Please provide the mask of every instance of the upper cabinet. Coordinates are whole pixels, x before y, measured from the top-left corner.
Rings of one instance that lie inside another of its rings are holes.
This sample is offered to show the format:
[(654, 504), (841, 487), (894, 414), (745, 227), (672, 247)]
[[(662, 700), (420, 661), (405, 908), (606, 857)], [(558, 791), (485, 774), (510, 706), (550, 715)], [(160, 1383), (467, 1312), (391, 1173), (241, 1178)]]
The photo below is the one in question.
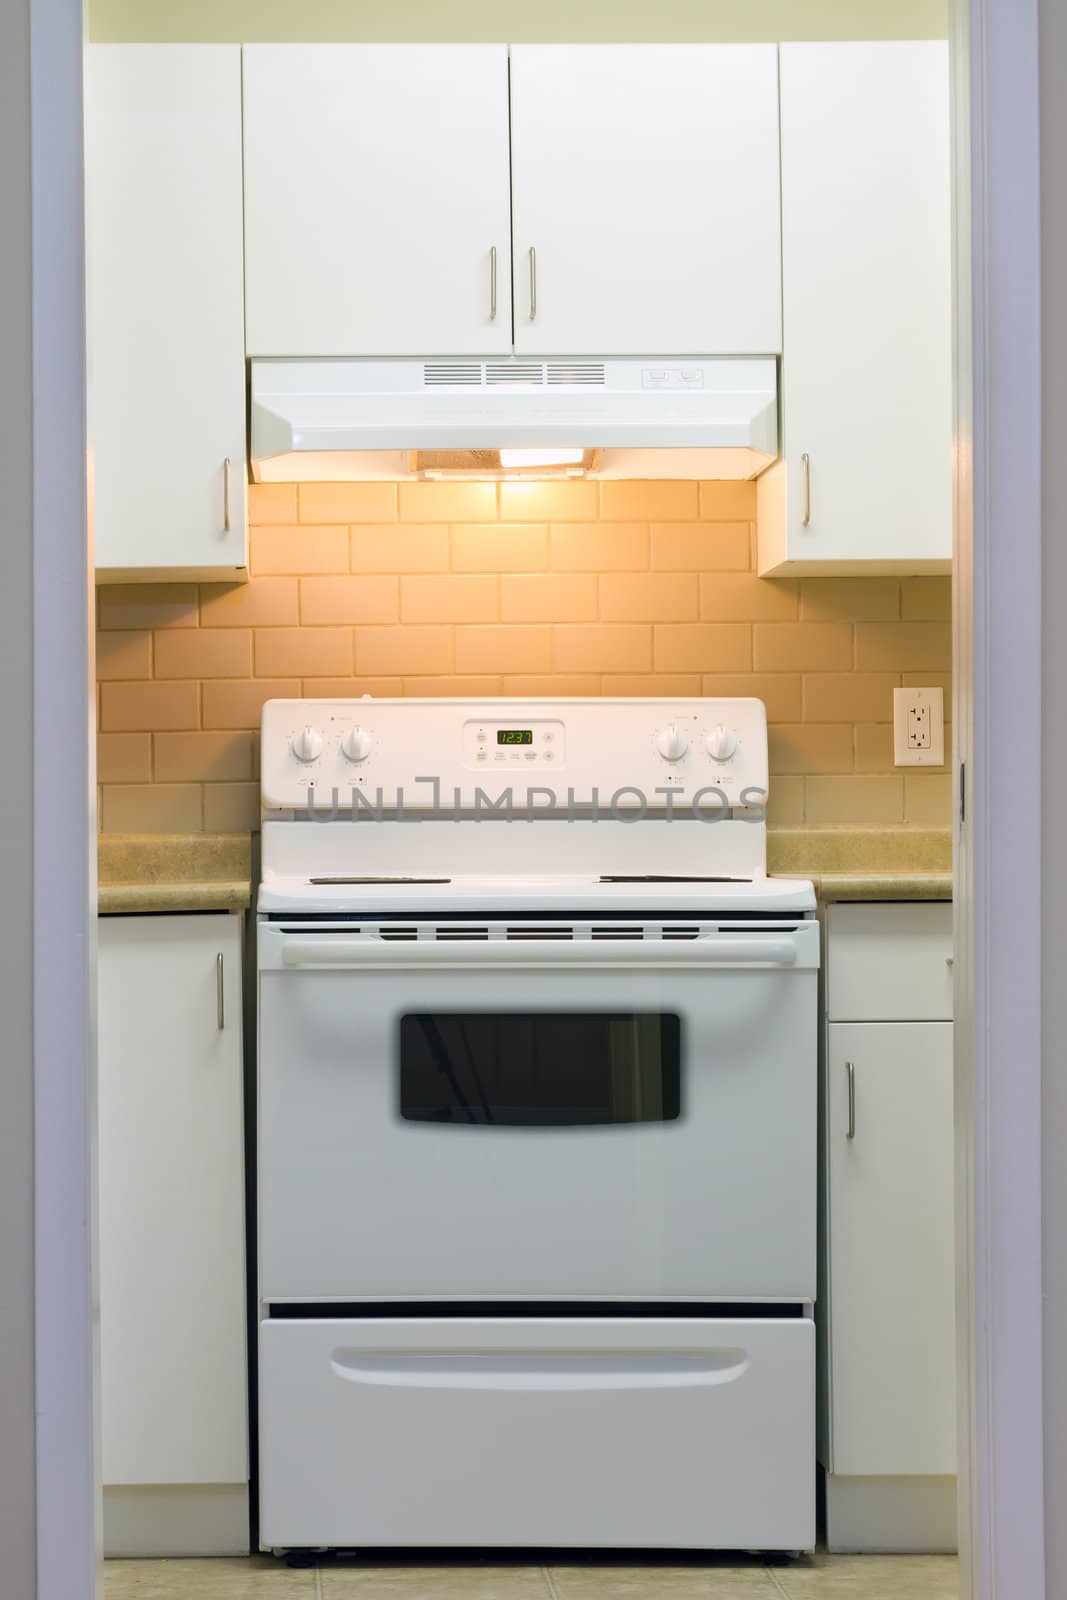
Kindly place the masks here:
[(952, 333), (948, 46), (942, 41), (787, 44), (780, 49), (783, 273), (782, 459), (758, 481), (760, 573), (947, 570), (951, 559)]
[(515, 272), (514, 305), (515, 350), (525, 354), (774, 354), (781, 348), (777, 49), (772, 45), (522, 45), (511, 50), (511, 121)]
[(244, 50), (245, 222), (247, 254), (247, 350), (253, 356), (480, 355), (512, 352), (507, 46), (329, 45), (249, 45)]
[(92, 454), (95, 553), (98, 579), (119, 580), (143, 576), (237, 578), (246, 576), (246, 422), (243, 311), (241, 71), (239, 46), (94, 45), (87, 55), (87, 278), (90, 446)]

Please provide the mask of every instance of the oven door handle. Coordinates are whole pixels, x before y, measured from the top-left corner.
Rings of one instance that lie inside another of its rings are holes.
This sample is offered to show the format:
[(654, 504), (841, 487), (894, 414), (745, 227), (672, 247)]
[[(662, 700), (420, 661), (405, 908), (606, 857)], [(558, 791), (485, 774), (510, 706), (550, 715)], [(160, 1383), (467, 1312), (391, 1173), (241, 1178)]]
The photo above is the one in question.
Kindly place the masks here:
[(331, 939), (320, 936), (287, 938), (282, 947), (282, 965), (289, 968), (339, 968), (388, 971), (510, 969), (515, 970), (582, 969), (702, 969), (711, 967), (796, 966), (799, 950), (793, 938), (756, 935), (739, 937), (710, 937), (690, 941), (510, 940), (495, 942), (437, 940), (406, 944), (354, 939)]

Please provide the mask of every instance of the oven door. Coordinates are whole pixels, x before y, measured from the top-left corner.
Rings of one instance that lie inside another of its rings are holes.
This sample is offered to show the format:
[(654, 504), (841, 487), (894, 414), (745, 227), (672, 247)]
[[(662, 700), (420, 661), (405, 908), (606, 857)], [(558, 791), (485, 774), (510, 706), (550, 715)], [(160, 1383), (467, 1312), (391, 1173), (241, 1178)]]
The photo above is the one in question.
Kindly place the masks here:
[(422, 929), (410, 944), (389, 938), (387, 929), (261, 925), (259, 1110), (260, 1292), (263, 1301), (813, 1299), (816, 1275), (817, 924), (769, 930), (748, 923), (712, 928), (687, 941), (627, 936), (554, 942), (532, 929)]

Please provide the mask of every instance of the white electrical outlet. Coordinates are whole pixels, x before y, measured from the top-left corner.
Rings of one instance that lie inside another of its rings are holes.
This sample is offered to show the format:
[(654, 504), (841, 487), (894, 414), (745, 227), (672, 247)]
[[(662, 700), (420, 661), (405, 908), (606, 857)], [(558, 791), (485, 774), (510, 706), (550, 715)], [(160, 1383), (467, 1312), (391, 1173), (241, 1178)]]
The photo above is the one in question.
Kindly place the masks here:
[(894, 758), (896, 766), (911, 765), (941, 766), (944, 762), (944, 719), (943, 690), (939, 688), (907, 687), (894, 689)]

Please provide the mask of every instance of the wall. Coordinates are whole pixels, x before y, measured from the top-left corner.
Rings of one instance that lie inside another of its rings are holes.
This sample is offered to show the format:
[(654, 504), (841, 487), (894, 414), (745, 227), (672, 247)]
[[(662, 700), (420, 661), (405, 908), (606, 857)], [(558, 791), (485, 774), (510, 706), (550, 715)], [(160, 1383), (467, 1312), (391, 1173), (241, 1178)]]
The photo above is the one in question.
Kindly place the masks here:
[(257, 727), (264, 698), (303, 695), (756, 695), (766, 701), (771, 728), (772, 820), (786, 822), (948, 825), (950, 780), (946, 770), (895, 771), (892, 762), (892, 687), (904, 683), (947, 684), (951, 661), (948, 578), (760, 580), (754, 574), (755, 486), (744, 483), (576, 483), (564, 484), (265, 485), (251, 487), (251, 581), (246, 585), (106, 586), (97, 591), (101, 821), (103, 832), (223, 831), (256, 825)]
[(378, 40), (383, 41), (697, 41), (946, 37), (948, 0), (660, 0), (655, 6), (644, 0), (523, 0), (412, 0), (390, 4), (377, 0), (88, 0), (92, 39), (114, 41)]

